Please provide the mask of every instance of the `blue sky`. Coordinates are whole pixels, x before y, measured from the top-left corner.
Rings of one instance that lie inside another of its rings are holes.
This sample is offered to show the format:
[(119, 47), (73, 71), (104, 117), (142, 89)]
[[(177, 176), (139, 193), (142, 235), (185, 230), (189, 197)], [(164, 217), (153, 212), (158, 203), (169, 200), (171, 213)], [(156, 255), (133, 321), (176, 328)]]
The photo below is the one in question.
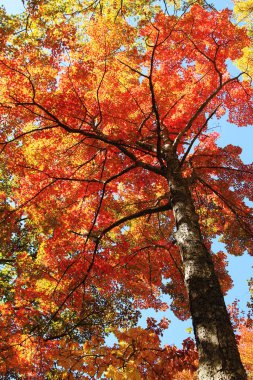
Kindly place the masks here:
[(18, 13), (22, 12), (24, 8), (21, 0), (0, 0), (0, 5), (4, 5), (4, 6), (7, 11), (8, 12), (14, 14), (14, 13)]
[[(226, 302), (229, 304), (236, 298), (240, 299), (240, 304), (243, 310), (244, 309), (249, 298), (249, 293), (247, 283), (247, 279), (253, 276), (252, 271), (252, 258), (245, 254), (245, 255), (241, 257), (229, 256), (229, 263), (228, 268), (234, 282), (234, 286), (226, 298)], [(220, 135), (219, 144), (223, 146), (230, 144), (242, 146), (243, 150), (241, 157), (245, 163), (251, 163), (253, 160), (253, 127), (249, 127), (239, 128), (228, 123), (225, 118), (223, 118), (217, 122), (217, 131)], [(159, 319), (166, 315), (172, 322), (163, 339), (163, 343), (180, 345), (181, 341), (188, 336), (185, 329), (191, 326), (191, 322), (189, 321), (182, 322), (176, 319), (171, 312), (166, 311), (165, 313), (154, 313), (152, 310), (152, 317)], [(6, 9), (9, 13), (18, 13), (23, 11), (22, 0), (0, 0), (0, 5), (4, 5)], [(209, 0), (214, 4), (217, 9), (222, 9), (226, 7), (232, 8), (233, 4), (231, 0)], [(216, 243), (212, 246), (214, 251), (218, 251), (223, 248), (220, 243)], [(143, 325), (147, 316), (150, 316), (151, 311), (149, 310), (143, 313)]]

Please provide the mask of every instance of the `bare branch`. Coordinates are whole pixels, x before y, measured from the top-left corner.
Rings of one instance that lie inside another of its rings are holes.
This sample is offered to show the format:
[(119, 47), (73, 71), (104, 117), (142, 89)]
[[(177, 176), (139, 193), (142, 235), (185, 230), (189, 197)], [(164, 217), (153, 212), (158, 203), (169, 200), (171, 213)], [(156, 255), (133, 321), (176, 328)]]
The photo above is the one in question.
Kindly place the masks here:
[(190, 151), (194, 143), (202, 132), (207, 125), (210, 119), (214, 116), (218, 109), (221, 105), (220, 103), (208, 117), (205, 122), (199, 130), (198, 132), (192, 140), (183, 157), (181, 160), (180, 164), (180, 168), (182, 166)]
[(139, 218), (143, 216), (149, 215), (160, 212), (171, 210), (171, 204), (169, 203), (165, 204), (165, 205), (157, 207), (153, 207), (139, 211), (135, 213), (124, 217), (120, 219), (113, 223), (109, 226), (100, 232), (99, 239), (100, 239), (107, 233), (116, 227), (120, 226), (122, 224), (134, 219)]

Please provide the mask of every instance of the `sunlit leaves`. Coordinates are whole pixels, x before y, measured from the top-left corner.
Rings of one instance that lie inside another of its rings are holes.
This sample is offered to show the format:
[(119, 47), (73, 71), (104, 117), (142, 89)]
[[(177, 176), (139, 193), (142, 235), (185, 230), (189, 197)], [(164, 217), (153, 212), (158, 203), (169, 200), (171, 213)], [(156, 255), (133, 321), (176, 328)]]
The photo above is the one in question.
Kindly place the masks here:
[(239, 25), (247, 29), (247, 32), (251, 39), (251, 44), (243, 49), (243, 54), (240, 60), (237, 62), (240, 69), (246, 73), (245, 78), (247, 80), (252, 80), (253, 66), (253, 53), (252, 49), (253, 25), (253, 4), (252, 0), (243, 0), (245, 1), (238, 0), (234, 0), (234, 15)]

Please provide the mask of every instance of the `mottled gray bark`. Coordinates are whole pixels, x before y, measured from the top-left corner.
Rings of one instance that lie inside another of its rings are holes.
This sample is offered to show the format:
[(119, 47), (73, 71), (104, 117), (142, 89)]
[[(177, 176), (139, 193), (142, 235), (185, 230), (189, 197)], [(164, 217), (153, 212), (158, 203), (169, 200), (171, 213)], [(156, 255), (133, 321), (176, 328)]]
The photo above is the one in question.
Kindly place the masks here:
[(199, 379), (204, 380), (242, 380), (247, 379), (246, 374), (241, 362), (235, 338), (229, 317), (226, 308), (219, 282), (215, 273), (211, 256), (204, 244), (202, 239), (198, 221), (198, 217), (195, 211), (191, 195), (187, 181), (181, 176), (178, 158), (174, 155), (169, 161), (170, 174), (168, 172), (168, 181), (171, 193), (171, 201), (177, 230), (175, 234), (175, 238), (181, 253), (183, 263), (185, 283), (188, 292), (191, 315), (192, 315), (193, 325), (199, 356)]

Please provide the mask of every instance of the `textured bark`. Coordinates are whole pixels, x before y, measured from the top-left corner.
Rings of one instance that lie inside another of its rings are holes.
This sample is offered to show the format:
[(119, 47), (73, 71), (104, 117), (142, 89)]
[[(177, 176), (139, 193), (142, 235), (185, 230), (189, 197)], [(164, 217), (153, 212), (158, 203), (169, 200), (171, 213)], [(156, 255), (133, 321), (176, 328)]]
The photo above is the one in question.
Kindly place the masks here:
[(177, 230), (175, 234), (176, 241), (181, 253), (184, 270), (184, 276), (189, 298), (190, 309), (192, 317), (195, 337), (199, 355), (199, 379), (204, 380), (240, 380), (247, 379), (246, 373), (241, 362), (235, 338), (218, 279), (215, 273), (211, 256), (204, 244), (202, 239), (197, 215), (195, 211), (191, 195), (187, 181), (181, 176), (178, 158), (174, 156), (169, 161), (170, 172), (168, 176), (168, 180), (171, 193), (171, 201)]

